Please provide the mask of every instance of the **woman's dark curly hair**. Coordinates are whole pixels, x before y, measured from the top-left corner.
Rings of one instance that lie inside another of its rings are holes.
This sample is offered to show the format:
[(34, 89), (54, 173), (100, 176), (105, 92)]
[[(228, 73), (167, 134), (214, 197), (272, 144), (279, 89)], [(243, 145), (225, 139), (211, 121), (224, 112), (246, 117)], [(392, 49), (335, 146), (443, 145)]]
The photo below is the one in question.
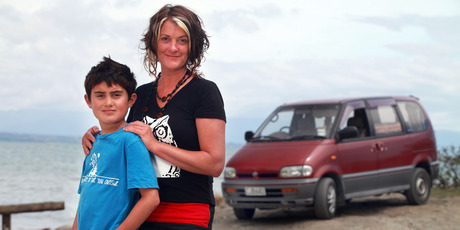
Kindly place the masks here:
[(151, 17), (149, 26), (146, 31), (141, 40), (141, 49), (145, 51), (144, 60), (143, 60), (145, 69), (153, 76), (157, 77), (157, 66), (158, 62), (157, 51), (157, 47), (160, 31), (163, 24), (168, 19), (175, 23), (185, 31), (189, 39), (189, 55), (185, 66), (191, 71), (191, 75), (195, 77), (199, 77), (198, 67), (200, 67), (202, 59), (204, 59), (204, 54), (207, 50), (209, 46), (209, 42), (208, 37), (205, 31), (202, 27), (202, 20), (195, 13), (183, 6), (179, 5), (174, 6), (167, 4), (159, 10), (156, 14)]

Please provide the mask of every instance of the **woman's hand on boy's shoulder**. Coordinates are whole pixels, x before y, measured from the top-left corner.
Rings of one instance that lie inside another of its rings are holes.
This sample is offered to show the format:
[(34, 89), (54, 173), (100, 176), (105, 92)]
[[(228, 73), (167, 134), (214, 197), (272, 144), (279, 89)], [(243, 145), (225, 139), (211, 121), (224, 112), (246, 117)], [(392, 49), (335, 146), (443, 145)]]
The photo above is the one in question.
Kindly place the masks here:
[(99, 128), (97, 126), (93, 126), (83, 135), (82, 140), (82, 145), (84, 152), (86, 156), (89, 155), (92, 148), (92, 144), (94, 143), (95, 139), (94, 135), (95, 135), (100, 132)]
[(158, 142), (153, 135), (152, 131), (149, 125), (139, 121), (134, 121), (126, 126), (123, 131), (131, 132), (137, 134), (142, 140), (147, 149), (151, 152), (154, 152), (154, 145)]

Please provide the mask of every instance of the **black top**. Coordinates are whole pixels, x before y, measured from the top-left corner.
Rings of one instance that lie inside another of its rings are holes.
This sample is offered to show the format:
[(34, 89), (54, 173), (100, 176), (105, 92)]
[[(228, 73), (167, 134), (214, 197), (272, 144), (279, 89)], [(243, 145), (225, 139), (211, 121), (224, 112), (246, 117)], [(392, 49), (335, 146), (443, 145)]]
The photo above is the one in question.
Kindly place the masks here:
[[(211, 118), (220, 119), (226, 121), (223, 99), (218, 88), (214, 82), (200, 78), (193, 78), (190, 82), (177, 92), (165, 106), (162, 117), (157, 118), (157, 114), (161, 111), (157, 103), (156, 96), (155, 87), (153, 87), (156, 82), (145, 84), (137, 88), (137, 100), (131, 109), (128, 117), (128, 121), (140, 120), (149, 125), (151, 128), (155, 137), (161, 142), (169, 144), (186, 150), (199, 151), (200, 149), (195, 119), (200, 118)], [(160, 190), (159, 190), (161, 202), (187, 203), (205, 203), (214, 205), (214, 200), (212, 188), (213, 177), (192, 173), (177, 167), (155, 156), (154, 159), (155, 169), (157, 173)], [(149, 108), (144, 112), (145, 107)]]

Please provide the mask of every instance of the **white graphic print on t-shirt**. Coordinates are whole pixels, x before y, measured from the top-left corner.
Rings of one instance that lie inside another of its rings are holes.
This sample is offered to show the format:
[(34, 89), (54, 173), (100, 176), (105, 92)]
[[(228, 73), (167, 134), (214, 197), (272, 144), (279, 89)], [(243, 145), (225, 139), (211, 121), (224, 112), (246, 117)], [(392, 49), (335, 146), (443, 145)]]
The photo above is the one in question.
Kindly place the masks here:
[(101, 154), (99, 153), (93, 153), (91, 156), (91, 161), (88, 167), (92, 167), (90, 171), (86, 176), (82, 176), (80, 184), (81, 183), (89, 183), (101, 185), (106, 185), (113, 186), (117, 187), (119, 182), (119, 178), (115, 178), (107, 177), (100, 175), (98, 175), (98, 160), (101, 156)]
[[(159, 118), (152, 118), (148, 116), (145, 116), (143, 122), (149, 125), (154, 135), (160, 142), (168, 144), (177, 147), (172, 131), (168, 123), (169, 119), (169, 114)], [(180, 177), (180, 168), (166, 161), (155, 155), (154, 156), (153, 160), (154, 162), (154, 167), (158, 178), (176, 178)]]

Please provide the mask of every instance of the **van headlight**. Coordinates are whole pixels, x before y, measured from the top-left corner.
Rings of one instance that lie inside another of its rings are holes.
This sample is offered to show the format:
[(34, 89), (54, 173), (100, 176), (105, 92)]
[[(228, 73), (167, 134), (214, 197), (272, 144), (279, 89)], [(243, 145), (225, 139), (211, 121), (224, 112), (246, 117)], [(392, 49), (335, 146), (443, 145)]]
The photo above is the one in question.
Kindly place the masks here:
[(283, 167), (280, 171), (280, 176), (283, 177), (296, 177), (309, 176), (312, 174), (313, 170), (313, 168), (309, 165), (300, 165), (296, 166), (289, 166)]
[(224, 177), (227, 178), (235, 178), (236, 176), (236, 172), (235, 168), (231, 167), (226, 167), (224, 171)]

